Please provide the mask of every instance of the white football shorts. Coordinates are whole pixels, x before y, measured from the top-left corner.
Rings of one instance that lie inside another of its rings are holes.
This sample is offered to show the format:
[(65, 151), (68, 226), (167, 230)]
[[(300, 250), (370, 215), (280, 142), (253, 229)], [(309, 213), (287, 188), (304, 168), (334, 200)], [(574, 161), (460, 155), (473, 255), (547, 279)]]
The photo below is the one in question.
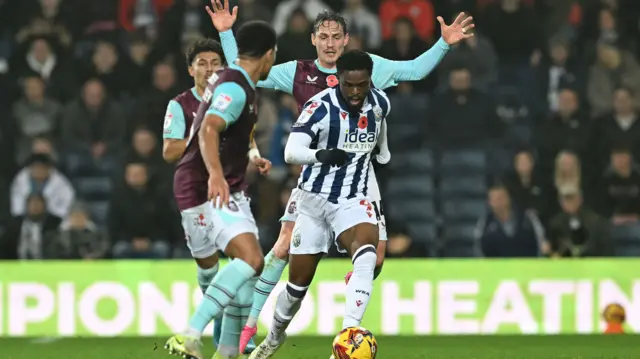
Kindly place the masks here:
[(207, 258), (219, 251), (224, 251), (231, 240), (242, 233), (253, 233), (258, 239), (258, 229), (250, 208), (250, 200), (242, 192), (230, 194), (229, 206), (221, 209), (214, 208), (213, 203), (209, 201), (198, 206), (181, 211), (182, 223), (185, 234), (188, 248), (194, 258)]
[[(375, 211), (379, 233), (379, 240), (387, 241), (386, 220), (383, 210), (383, 205), (380, 192), (373, 165), (369, 165), (368, 192), (368, 197)], [(301, 190), (295, 187), (292, 191), (283, 216), (280, 219), (281, 222), (297, 222), (299, 201), (298, 195)]]
[[(298, 216), (293, 231), (290, 249), (290, 254), (309, 254), (328, 253), (332, 244), (343, 231), (362, 223), (377, 224), (375, 212), (367, 196), (361, 196), (336, 204), (317, 194), (305, 191), (299, 189), (298, 196)], [(343, 249), (336, 243), (339, 251), (345, 253)]]

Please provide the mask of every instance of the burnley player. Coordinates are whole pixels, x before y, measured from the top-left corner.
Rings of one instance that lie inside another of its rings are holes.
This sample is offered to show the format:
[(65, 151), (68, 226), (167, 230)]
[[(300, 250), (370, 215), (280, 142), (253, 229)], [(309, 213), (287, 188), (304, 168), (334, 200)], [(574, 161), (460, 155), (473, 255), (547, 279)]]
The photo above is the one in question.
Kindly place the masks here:
[[(174, 177), (174, 194), (181, 213), (188, 246), (197, 264), (202, 269), (207, 270), (217, 266), (216, 252), (222, 251), (234, 260), (217, 274), (208, 285), (203, 300), (190, 320), (187, 332), (169, 338), (165, 346), (169, 351), (187, 358), (204, 359), (200, 349), (200, 338), (204, 329), (213, 318), (220, 316), (227, 307), (242, 308), (251, 304), (251, 295), (240, 295), (247, 290), (251, 294), (251, 280), (261, 273), (265, 262), (257, 238), (257, 228), (250, 209), (249, 201), (245, 194), (246, 189), (245, 174), (249, 159), (247, 152), (252, 142), (257, 116), (255, 85), (258, 81), (266, 79), (275, 59), (276, 35), (272, 27), (264, 22), (248, 22), (238, 30), (238, 58), (234, 63), (211, 76), (187, 138), (185, 151), (177, 166)], [(238, 330), (235, 342), (225, 343), (225, 314), (221, 340), (216, 356), (224, 358), (235, 358), (239, 353), (238, 347), (240, 322), (235, 325)], [(254, 164), (264, 168), (269, 165), (268, 161), (253, 159)]]
[[(164, 120), (163, 143), (163, 158), (170, 163), (178, 161), (184, 153), (188, 136), (187, 130), (190, 129), (208, 83), (207, 81), (212, 74), (226, 65), (222, 48), (220, 43), (212, 39), (199, 39), (188, 50), (186, 54), (187, 71), (194, 80), (194, 87), (180, 94), (169, 102)], [(197, 266), (197, 279), (203, 294), (218, 270), (218, 265), (205, 270)], [(217, 319), (214, 323), (213, 341), (216, 348), (219, 344), (221, 335), (222, 321)], [(245, 354), (249, 354), (256, 347), (252, 340), (245, 349)], [(254, 141), (251, 145), (252, 154), (259, 154)], [(242, 315), (248, 316), (248, 313)]]
[(289, 282), (278, 296), (271, 329), (267, 337), (251, 354), (250, 359), (270, 359), (286, 340), (285, 330), (299, 309), (313, 278), (319, 263), (333, 243), (330, 233), (334, 233), (339, 251), (350, 254), (353, 265), (353, 274), (346, 288), (345, 299), (346, 305), (342, 328), (359, 327), (372, 294), (379, 230), (367, 193), (367, 175), (374, 149), (381, 134), (380, 127), (390, 110), (390, 101), (382, 90), (371, 88), (372, 59), (366, 52), (355, 50), (344, 53), (337, 61), (338, 87), (326, 89), (310, 99), (292, 129), (285, 148), (285, 161), (290, 164), (305, 165), (298, 181), (299, 201), (298, 215), (293, 232), (294, 242), (290, 250)]
[[(325, 12), (319, 14), (315, 22), (311, 40), (317, 50), (318, 59), (292, 61), (275, 66), (266, 81), (259, 82), (258, 86), (283, 91), (294, 96), (300, 109), (307, 100), (321, 91), (337, 84), (336, 71), (336, 62), (342, 53), (349, 39), (346, 22), (343, 17), (334, 13)], [(437, 18), (441, 26), (442, 38), (430, 49), (412, 61), (393, 61), (371, 54), (374, 64), (372, 79), (375, 88), (384, 89), (397, 85), (400, 81), (416, 81), (425, 78), (439, 63), (446, 54), (450, 46), (474, 35), (468, 31), (474, 27), (472, 19), (461, 13), (451, 25), (446, 25), (441, 17)], [(281, 220), (282, 224), (278, 240), (265, 259), (265, 268), (257, 284), (251, 315), (242, 336), (241, 348), (255, 334), (259, 314), (274, 286), (278, 282), (287, 263), (292, 231), (297, 215), (297, 190), (293, 190), (287, 209)], [(214, 0), (211, 8), (207, 8), (214, 26), (220, 33), (222, 45), (228, 62), (235, 58), (237, 51), (231, 28), (237, 17), (237, 6), (230, 12), (227, 0), (223, 4)], [(386, 245), (386, 232), (380, 195), (373, 167), (369, 169), (369, 196), (379, 221), (380, 240), (377, 251), (376, 278), (382, 267)], [(381, 140), (380, 153), (375, 159), (380, 163), (387, 163), (390, 158), (389, 151)], [(385, 133), (385, 126), (380, 130)]]

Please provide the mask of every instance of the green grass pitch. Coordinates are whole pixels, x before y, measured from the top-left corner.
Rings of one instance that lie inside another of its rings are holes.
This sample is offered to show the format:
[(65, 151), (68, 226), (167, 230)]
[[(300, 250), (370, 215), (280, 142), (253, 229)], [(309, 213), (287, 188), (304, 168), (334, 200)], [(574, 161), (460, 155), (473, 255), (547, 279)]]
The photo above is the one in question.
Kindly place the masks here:
[[(631, 335), (609, 336), (600, 335), (596, 336), (495, 336), (409, 337), (378, 337), (379, 351), (377, 359), (566, 359), (640, 359), (640, 336)], [(166, 338), (113, 338), (103, 339), (75, 338), (55, 340), (22, 339), (2, 338), (0, 342), (0, 358), (5, 359), (161, 359), (179, 358), (167, 354), (162, 347)], [(329, 359), (331, 338), (315, 337), (292, 337), (275, 357), (285, 359)], [(205, 341), (207, 349), (213, 347), (209, 337)], [(207, 354), (213, 354), (211, 350), (207, 350)]]

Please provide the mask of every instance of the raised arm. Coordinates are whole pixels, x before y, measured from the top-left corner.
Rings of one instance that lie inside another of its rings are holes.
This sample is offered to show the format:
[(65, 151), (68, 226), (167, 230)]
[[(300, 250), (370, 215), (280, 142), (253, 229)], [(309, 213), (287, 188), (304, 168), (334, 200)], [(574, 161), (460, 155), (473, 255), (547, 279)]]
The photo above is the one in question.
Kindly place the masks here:
[(162, 152), (164, 160), (170, 163), (174, 162), (180, 159), (186, 148), (187, 139), (185, 137), (186, 124), (182, 107), (177, 101), (171, 100), (168, 105), (164, 120), (163, 137), (163, 150)]
[(415, 59), (406, 61), (394, 61), (386, 59), (376, 55), (371, 55), (374, 62), (374, 66), (373, 83), (379, 88), (383, 89), (394, 86), (403, 81), (417, 81), (426, 77), (437, 66), (448, 51), (451, 45), (458, 43), (462, 40), (474, 36), (469, 32), (474, 26), (471, 16), (467, 17), (464, 13), (460, 13), (451, 25), (446, 25), (441, 17), (437, 18), (441, 26), (441, 30), (442, 36), (435, 45)]
[[(236, 6), (230, 10), (229, 1), (225, 0), (223, 5), (220, 1), (211, 0), (211, 7), (207, 7), (207, 11), (214, 26), (219, 32), (225, 58), (228, 64), (234, 63), (238, 56), (238, 50), (232, 28), (237, 18), (238, 7)], [(296, 62), (292, 61), (272, 67), (267, 80), (257, 82), (258, 87), (278, 90), (291, 94), (293, 89), (293, 81), (296, 69)]]

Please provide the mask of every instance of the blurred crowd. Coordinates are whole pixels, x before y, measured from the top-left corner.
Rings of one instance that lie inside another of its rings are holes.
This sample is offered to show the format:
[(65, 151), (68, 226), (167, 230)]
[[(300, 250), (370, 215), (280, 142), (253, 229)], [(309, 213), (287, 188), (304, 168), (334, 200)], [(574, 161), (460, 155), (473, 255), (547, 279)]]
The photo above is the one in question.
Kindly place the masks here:
[[(392, 110), (388, 123), (392, 161), (378, 170), (389, 234), (388, 255), (392, 257), (527, 257), (640, 256), (640, 172), (634, 159), (640, 158), (640, 124), (637, 111), (640, 104), (640, 1), (628, 0), (237, 0), (240, 24), (253, 18), (272, 22), (278, 34), (278, 63), (317, 56), (309, 38), (315, 14), (329, 8), (342, 13), (349, 23), (349, 48), (363, 49), (393, 60), (412, 60), (439, 40), (438, 15), (448, 22), (461, 11), (474, 15), (477, 35), (452, 48), (434, 72), (422, 81), (401, 84), (390, 91)], [(193, 85), (182, 53), (197, 37), (218, 37), (204, 8), (208, 0), (0, 0), (0, 245), (0, 259), (181, 258), (188, 256), (178, 214), (172, 196), (172, 166), (162, 160), (162, 124), (168, 100)], [(262, 91), (257, 141), (263, 155), (272, 161), (275, 169), (265, 179), (250, 170), (252, 204), (266, 250), (277, 238), (280, 216), (301, 168), (284, 164), (283, 151), (291, 124), (297, 117), (297, 104), (288, 94)]]

